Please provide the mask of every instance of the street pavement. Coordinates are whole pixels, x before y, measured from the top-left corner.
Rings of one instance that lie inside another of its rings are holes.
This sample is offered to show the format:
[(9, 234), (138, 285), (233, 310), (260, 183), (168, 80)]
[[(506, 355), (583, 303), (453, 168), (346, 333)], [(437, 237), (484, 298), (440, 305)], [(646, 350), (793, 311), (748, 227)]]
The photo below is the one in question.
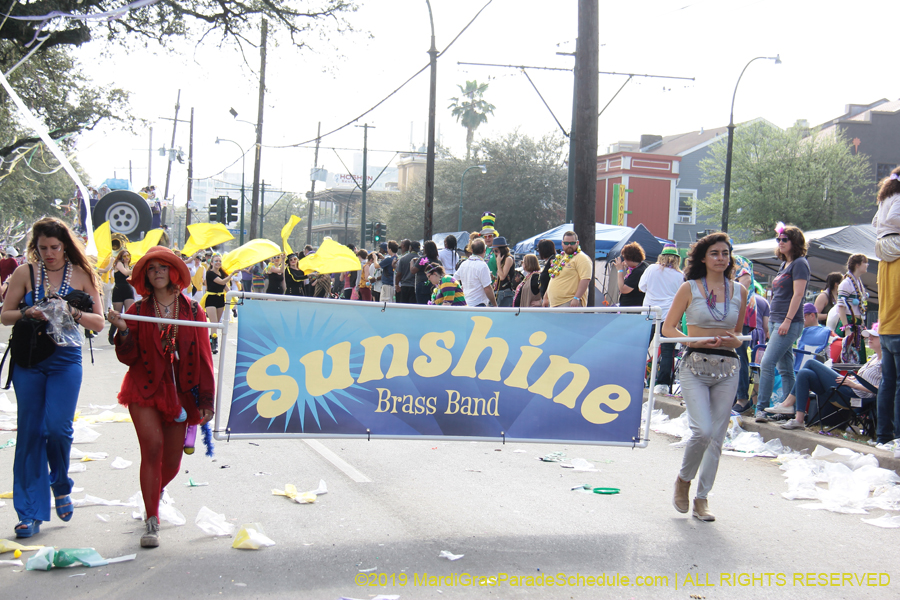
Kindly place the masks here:
[[(62, 548), (93, 547), (105, 558), (137, 553), (135, 560), (101, 567), (34, 572), (0, 565), (0, 599), (59, 598), (231, 598), (372, 599), (383, 593), (405, 599), (432, 598), (664, 598), (680, 599), (785, 598), (897, 598), (900, 575), (896, 553), (899, 531), (864, 524), (858, 515), (804, 509), (780, 496), (787, 488), (779, 468), (768, 459), (723, 456), (709, 504), (718, 521), (706, 524), (674, 511), (670, 497), (683, 450), (669, 446), (675, 439), (653, 433), (648, 449), (553, 444), (511, 444), (431, 440), (399, 441), (265, 439), (217, 442), (214, 460), (198, 454), (183, 457), (182, 471), (167, 489), (188, 524), (177, 527), (163, 521), (159, 549), (140, 549), (141, 521), (133, 519), (131, 507), (91, 506), (76, 509), (72, 522), (47, 521), (33, 542)], [(139, 448), (131, 423), (110, 423), (93, 426), (102, 435), (93, 443), (75, 445), (82, 451), (109, 453), (109, 460), (86, 462), (87, 471), (72, 476), (84, 495), (125, 501), (139, 491)], [(113, 404), (125, 370), (106, 341), (97, 339), (93, 366), (87, 348), (79, 407), (85, 414), (97, 413), (88, 406)], [(206, 536), (193, 522), (204, 505), (236, 525), (259, 522), (276, 545), (258, 550), (233, 550), (230, 538)], [(312, 504), (298, 504), (271, 492), (292, 483), (299, 491), (314, 490), (323, 479), (329, 491)], [(556, 451), (593, 462), (600, 472), (577, 472), (537, 458)], [(0, 450), (0, 493), (12, 490), (13, 447)], [(12, 538), (17, 519), (10, 499), (0, 510), (0, 537)], [(581, 484), (621, 488), (618, 495), (587, 494), (570, 490)], [(121, 471), (109, 466), (117, 456), (134, 463)], [(234, 364), (235, 343), (224, 344), (228, 366)], [(455, 561), (439, 557), (443, 550), (463, 557)], [(0, 431), (0, 447), (16, 434)], [(8, 338), (9, 328), (0, 326), (0, 340)], [(209, 486), (188, 487), (189, 478)]]

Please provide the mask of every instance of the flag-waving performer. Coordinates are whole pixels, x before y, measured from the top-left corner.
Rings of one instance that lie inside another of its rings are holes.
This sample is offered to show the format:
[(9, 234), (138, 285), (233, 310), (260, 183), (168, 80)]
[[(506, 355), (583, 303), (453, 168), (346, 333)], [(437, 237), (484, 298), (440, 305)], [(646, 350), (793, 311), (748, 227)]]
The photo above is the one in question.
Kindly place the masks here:
[[(141, 449), (140, 483), (146, 511), (146, 531), (141, 539), (141, 547), (157, 547), (159, 543), (159, 505), (162, 492), (179, 472), (187, 425), (207, 424), (213, 416), (214, 376), (210, 343), (205, 328), (146, 322), (127, 321), (113, 309), (107, 318), (118, 329), (115, 340), (118, 359), (129, 367), (118, 396), (119, 402), (129, 408)], [(131, 283), (143, 298), (128, 309), (127, 314), (187, 321), (206, 321), (206, 315), (196, 302), (180, 293), (191, 281), (186, 264), (166, 247), (155, 246), (134, 265)]]

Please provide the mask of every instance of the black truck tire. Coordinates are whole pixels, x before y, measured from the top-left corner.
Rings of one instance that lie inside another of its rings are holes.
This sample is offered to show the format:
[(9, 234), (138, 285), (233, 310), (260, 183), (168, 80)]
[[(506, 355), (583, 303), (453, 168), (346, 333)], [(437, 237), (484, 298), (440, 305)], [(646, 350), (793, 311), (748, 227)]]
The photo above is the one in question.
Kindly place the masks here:
[(120, 233), (128, 237), (130, 241), (140, 241), (145, 233), (152, 228), (152, 212), (146, 200), (135, 192), (124, 190), (116, 190), (107, 194), (97, 202), (92, 214), (93, 226), (97, 227), (103, 223), (109, 221), (111, 233)]

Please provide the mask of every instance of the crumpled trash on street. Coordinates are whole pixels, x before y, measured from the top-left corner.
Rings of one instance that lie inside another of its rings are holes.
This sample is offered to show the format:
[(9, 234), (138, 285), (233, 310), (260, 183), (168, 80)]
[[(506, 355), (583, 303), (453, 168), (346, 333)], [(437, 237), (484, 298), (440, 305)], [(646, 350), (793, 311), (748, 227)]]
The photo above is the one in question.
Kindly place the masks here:
[(285, 484), (285, 490), (272, 489), (272, 495), (285, 496), (300, 504), (310, 504), (315, 502), (318, 495), (322, 495), (327, 493), (327, 487), (324, 480), (320, 480), (318, 488), (305, 492), (298, 492), (296, 487), (292, 484)]
[(84, 421), (77, 420), (73, 422), (74, 435), (73, 433), (73, 442), (78, 444), (95, 442), (100, 436), (100, 432), (93, 429)]
[(762, 436), (757, 432), (753, 432), (741, 431), (730, 441), (726, 438), (723, 448), (729, 455), (752, 456), (773, 458), (790, 452), (790, 448), (783, 446), (782, 442), (777, 438), (765, 442)]
[(125, 469), (131, 466), (134, 463), (131, 461), (129, 461), (121, 457), (117, 457), (110, 465), (111, 469), (119, 469), (117, 470)]
[(600, 470), (596, 468), (594, 464), (583, 458), (574, 458), (568, 463), (561, 463), (560, 466), (564, 468), (569, 468), (579, 472), (600, 472)]
[(137, 506), (133, 503), (133, 499), (126, 502), (118, 500), (107, 500), (87, 494), (85, 494), (85, 497), (80, 499), (72, 498), (73, 507), (79, 508), (89, 506), (124, 506), (128, 507)]
[(0, 412), (6, 413), (17, 414), (17, 405), (11, 402), (8, 397), (7, 393), (0, 393)]
[(107, 452), (84, 452), (78, 449), (73, 446), (70, 451), (70, 460), (80, 460), (84, 462), (96, 460), (106, 460), (109, 455)]
[(256, 550), (261, 547), (272, 546), (276, 543), (266, 536), (261, 525), (258, 523), (243, 524), (235, 536), (232, 544), (232, 548), (239, 549), (251, 549)]
[(460, 559), (464, 557), (464, 554), (456, 555), (446, 550), (442, 550), (439, 555), (439, 558), (446, 558), (451, 561), (455, 561)]
[(0, 554), (17, 551), (23, 552), (28, 551), (37, 550), (43, 547), (43, 545), (23, 545), (17, 542), (12, 541), (8, 539), (0, 539)]
[(227, 522), (226, 518), (224, 514), (218, 514), (205, 506), (201, 507), (195, 520), (195, 524), (206, 534), (212, 536), (230, 536), (234, 534), (235, 528), (234, 524)]
[(547, 454), (537, 458), (544, 462), (561, 462), (565, 458), (566, 454), (560, 451), (555, 451)]
[[(159, 517), (160, 521), (166, 521), (176, 526), (182, 526), (186, 524), (186, 519), (184, 515), (174, 507), (174, 500), (165, 489), (159, 505)], [(132, 517), (137, 520), (146, 521), (146, 511), (142, 494), (139, 490), (131, 497), (129, 506), (135, 506), (138, 510), (132, 512)]]
[(68, 548), (56, 550), (52, 547), (43, 547), (26, 562), (26, 570), (49, 571), (54, 568), (62, 568), (76, 566), (97, 567), (136, 559), (136, 554), (132, 554), (110, 559), (105, 559), (93, 548)]
[(860, 519), (864, 522), (878, 527), (887, 528), (900, 528), (900, 515), (893, 516), (887, 515), (883, 515), (882, 517), (871, 519)]
[[(782, 462), (781, 468), (788, 484), (788, 491), (781, 494), (785, 498), (791, 500), (815, 500), (819, 502), (799, 505), (800, 508), (852, 514), (867, 514), (870, 509), (900, 510), (900, 477), (896, 472), (878, 467), (877, 458), (870, 454), (864, 455), (845, 448), (830, 450), (818, 445), (811, 456), (779, 457)], [(825, 488), (817, 484), (826, 484)], [(866, 522), (874, 521), (868, 518)]]

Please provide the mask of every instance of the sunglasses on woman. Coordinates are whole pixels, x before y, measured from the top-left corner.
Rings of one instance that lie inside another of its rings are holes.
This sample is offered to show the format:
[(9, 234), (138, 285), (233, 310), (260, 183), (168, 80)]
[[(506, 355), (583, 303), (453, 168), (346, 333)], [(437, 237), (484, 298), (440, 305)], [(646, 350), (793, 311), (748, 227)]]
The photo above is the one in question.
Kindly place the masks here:
[(790, 238), (786, 237), (776, 237), (775, 240), (776, 242), (781, 243), (786, 243), (790, 242)]

